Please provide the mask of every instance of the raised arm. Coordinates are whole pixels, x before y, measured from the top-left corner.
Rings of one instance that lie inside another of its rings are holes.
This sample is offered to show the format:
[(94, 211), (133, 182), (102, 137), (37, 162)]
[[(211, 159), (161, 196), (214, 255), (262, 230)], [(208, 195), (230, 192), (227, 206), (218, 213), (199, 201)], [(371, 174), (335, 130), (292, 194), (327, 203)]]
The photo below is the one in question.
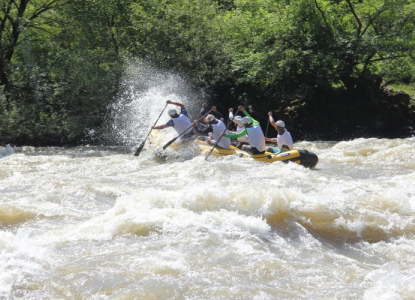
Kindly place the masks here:
[(272, 111), (271, 111), (269, 112), (268, 112), (270, 124), (276, 129), (277, 129), (277, 126), (274, 120), (272, 115)]
[(202, 116), (206, 114), (207, 109), (207, 105), (206, 103), (202, 103), (202, 107), (200, 113), (199, 117), (200, 116)]
[(178, 102), (174, 102), (170, 100), (167, 100), (166, 103), (168, 104), (172, 104), (180, 107), (182, 111), (183, 110), (185, 109), (185, 108), (184, 104)]
[(212, 106), (212, 111), (213, 115), (218, 119), (221, 119), (223, 121), (224, 119), (221, 113), (218, 111), (217, 110), (216, 106)]
[(234, 117), (233, 112), (233, 108), (230, 108), (229, 111), (229, 119), (233, 119)]
[(238, 107), (239, 111), (243, 112), (245, 115), (251, 119), (253, 124), (261, 125), (260, 124), (257, 120), (256, 120), (250, 116), (248, 112), (246, 112), (242, 106), (240, 106)]

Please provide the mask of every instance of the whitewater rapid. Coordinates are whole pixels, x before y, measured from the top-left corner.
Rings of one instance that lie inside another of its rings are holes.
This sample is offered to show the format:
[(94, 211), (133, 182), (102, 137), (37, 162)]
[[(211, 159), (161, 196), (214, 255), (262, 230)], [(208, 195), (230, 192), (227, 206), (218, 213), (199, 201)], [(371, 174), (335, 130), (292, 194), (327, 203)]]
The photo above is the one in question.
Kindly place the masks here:
[(161, 156), (157, 145), (148, 145), (138, 158), (133, 155), (134, 149), (111, 147), (43, 148), (17, 147), (16, 153), (0, 159), (0, 298), (13, 299), (88, 299), (92, 298), (117, 299), (300, 299), (324, 298), (379, 299), (413, 299), (415, 288), (415, 186), (415, 138), (390, 140), (378, 139), (360, 139), (342, 142), (298, 142), (294, 147), (315, 152), (320, 158), (316, 170), (310, 170), (296, 164), (269, 164), (237, 157), (211, 158), (206, 162), (203, 156), (193, 151), (181, 154), (169, 149)]
[[(320, 161), (314, 171), (293, 163), (265, 163), (234, 156), (218, 158), (211, 156), (208, 160), (192, 145), (183, 145), (178, 152), (172, 146), (163, 151), (161, 146), (177, 135), (171, 128), (163, 130), (152, 142), (148, 141), (138, 157), (133, 155), (137, 146), (141, 143), (168, 100), (184, 103), (193, 119), (197, 117), (203, 97), (189, 88), (185, 81), (174, 75), (150, 71), (134, 66), (126, 75), (124, 92), (108, 110), (102, 130), (90, 130), (88, 140), (103, 146), (57, 147), (0, 147), (0, 299), (415, 299), (415, 138), (399, 139), (360, 139), (339, 142), (321, 141), (299, 141), (294, 144), (294, 149), (306, 149), (318, 155)], [(168, 117), (164, 112), (158, 124), (167, 123)]]

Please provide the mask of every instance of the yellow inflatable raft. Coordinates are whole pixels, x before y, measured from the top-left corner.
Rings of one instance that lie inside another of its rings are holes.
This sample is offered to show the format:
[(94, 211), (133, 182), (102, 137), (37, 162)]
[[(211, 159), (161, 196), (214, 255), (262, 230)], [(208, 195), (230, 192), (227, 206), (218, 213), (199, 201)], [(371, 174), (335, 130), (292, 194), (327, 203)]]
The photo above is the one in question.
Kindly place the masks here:
[[(217, 157), (221, 157), (229, 155), (236, 155), (240, 157), (248, 158), (251, 157), (256, 160), (259, 161), (271, 163), (276, 162), (285, 162), (283, 163), (293, 162), (299, 164), (303, 166), (311, 169), (315, 167), (318, 163), (318, 159), (317, 155), (313, 153), (306, 150), (293, 150), (284, 152), (277, 154), (266, 152), (263, 154), (256, 155), (252, 155), (233, 146), (231, 146), (231, 149), (227, 149), (213, 148), (211, 155)], [(203, 140), (203, 136), (194, 140), (203, 154), (207, 155), (212, 148), (213, 147)], [(160, 146), (160, 144), (157, 140), (159, 132), (158, 130), (153, 130), (149, 137), (150, 141), (155, 145)], [(176, 143), (172, 143), (169, 147), (179, 152), (180, 146)]]
[[(214, 148), (211, 154), (216, 157), (220, 157), (230, 155), (236, 155), (240, 157), (251, 157), (256, 160), (259, 161), (271, 163), (276, 162), (285, 162), (283, 163), (293, 162), (299, 164), (303, 166), (311, 169), (315, 167), (318, 162), (318, 158), (316, 154), (305, 150), (293, 150), (284, 152), (277, 154), (266, 152), (264, 154), (252, 155), (233, 146), (232, 145), (230, 150), (226, 149)], [(212, 148), (212, 146), (201, 140), (196, 138), (195, 142), (206, 155)]]

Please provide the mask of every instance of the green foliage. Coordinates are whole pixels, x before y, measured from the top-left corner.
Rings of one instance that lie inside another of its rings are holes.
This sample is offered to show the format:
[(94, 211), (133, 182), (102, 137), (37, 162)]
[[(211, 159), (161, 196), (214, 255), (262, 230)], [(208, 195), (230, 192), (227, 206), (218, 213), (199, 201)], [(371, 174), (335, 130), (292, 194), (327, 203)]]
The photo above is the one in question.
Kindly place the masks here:
[(169, 1), (148, 0), (132, 5), (132, 25), (135, 30), (136, 47), (132, 51), (132, 55), (146, 58), (156, 63), (159, 67), (174, 70), (195, 79), (199, 85), (205, 88), (209, 88), (229, 77), (229, 62), (232, 56), (223, 54), (223, 45), (217, 37), (220, 29), (216, 28), (216, 16), (221, 13), (216, 3), (209, 0)]
[[(76, 143), (84, 134), (85, 130), (96, 127), (100, 124), (103, 111), (115, 94), (122, 66), (119, 61), (119, 56), (117, 49), (119, 43), (111, 33), (111, 25), (104, 22), (101, 18), (94, 20), (86, 15), (90, 10), (84, 7), (85, 3), (94, 4), (90, 1), (77, 1), (74, 5), (55, 8), (47, 17), (53, 16), (56, 25), (54, 30), (34, 30), (20, 34), (21, 41), (16, 48), (12, 62), (8, 65), (9, 73), (8, 80), (10, 84), (6, 85), (7, 109), (2, 111), (4, 121), (0, 126), (0, 132), (23, 144), (61, 144)], [(101, 24), (109, 25), (101, 31)], [(104, 14), (99, 11), (99, 17)]]
[[(308, 119), (293, 110), (285, 111), (287, 106), (309, 109), (315, 99), (325, 97), (322, 111), (333, 119), (326, 122), (328, 127), (336, 117), (328, 108), (338, 105), (332, 95), (346, 102), (360, 94), (376, 104), (379, 85), (378, 74), (386, 81), (409, 82), (414, 81), (415, 3), (409, 0), (170, 0), (19, 0), (3, 0), (0, 4), (0, 119), (1, 142), (12, 141), (31, 144), (59, 144), (76, 143), (87, 129), (100, 126), (102, 114), (117, 92), (125, 65), (132, 58), (150, 61), (159, 67), (180, 73), (211, 96), (213, 102), (223, 109), (240, 104), (251, 107), (254, 112), (265, 117), (268, 110), (278, 111), (283, 117)], [(353, 103), (355, 109), (361, 104)]]
[(398, 82), (386, 85), (394, 91), (402, 91), (407, 94), (410, 95), (413, 104), (415, 104), (415, 82), (411, 82), (410, 84), (406, 84)]
[(414, 44), (414, 3), (405, 0), (391, 1), (381, 1), (377, 0), (354, 3), (347, 1), (336, 2), (324, 0), (293, 0), (287, 5), (282, 1), (237, 1), (237, 9), (226, 15), (226, 38), (230, 43), (230, 52), (234, 53), (233, 69), (238, 73), (240, 80), (269, 83), (276, 82), (282, 84), (288, 81), (293, 84), (283, 91), (290, 94), (300, 84), (305, 82), (309, 85), (326, 83), (330, 81), (337, 82), (342, 79), (347, 86), (349, 78), (377, 71), (378, 61), (390, 63), (398, 57), (411, 57)]

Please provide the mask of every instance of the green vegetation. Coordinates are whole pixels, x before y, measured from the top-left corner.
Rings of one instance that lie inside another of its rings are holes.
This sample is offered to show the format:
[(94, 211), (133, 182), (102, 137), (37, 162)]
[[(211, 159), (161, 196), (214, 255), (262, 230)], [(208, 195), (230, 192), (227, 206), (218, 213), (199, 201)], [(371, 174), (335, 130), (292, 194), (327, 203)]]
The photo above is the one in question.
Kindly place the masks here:
[(410, 84), (398, 83), (392, 84), (388, 84), (388, 87), (392, 89), (394, 91), (402, 91), (407, 94), (411, 97), (413, 104), (415, 101), (415, 82), (411, 82)]
[[(382, 81), (407, 82), (409, 87), (414, 87), (415, 3), (410, 0), (125, 0), (2, 0), (0, 6), (0, 143), (43, 145), (76, 144), (87, 130), (100, 127), (102, 115), (119, 90), (122, 70), (131, 59), (141, 59), (149, 61), (161, 68), (188, 75), (192, 83), (211, 96), (211, 101), (223, 109), (237, 104), (250, 105), (256, 118), (264, 120), (267, 111), (272, 110), (289, 124), (297, 139), (339, 139), (366, 136), (400, 137), (406, 135), (415, 122), (407, 96), (384, 94), (381, 87)], [(407, 90), (412, 96), (414, 90)], [(402, 89), (389, 85), (395, 90)]]

